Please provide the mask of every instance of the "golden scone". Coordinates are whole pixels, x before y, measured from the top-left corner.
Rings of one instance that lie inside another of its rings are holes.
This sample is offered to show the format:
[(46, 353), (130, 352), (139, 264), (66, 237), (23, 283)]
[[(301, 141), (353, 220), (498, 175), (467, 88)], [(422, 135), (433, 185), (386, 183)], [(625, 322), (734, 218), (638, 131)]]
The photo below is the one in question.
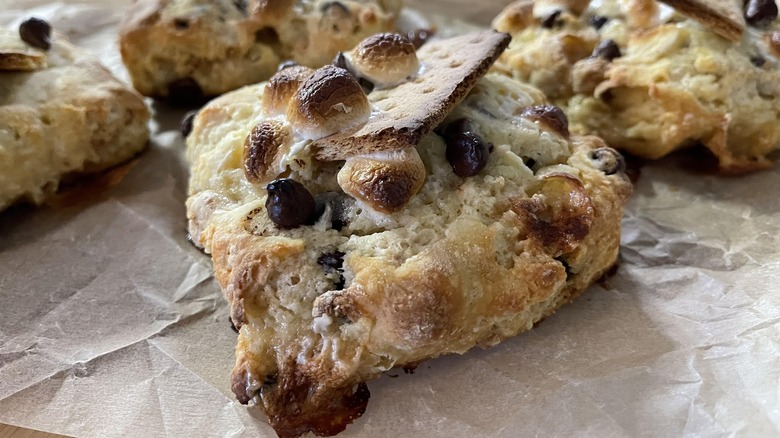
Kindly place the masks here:
[(57, 190), (60, 180), (65, 176), (102, 171), (130, 158), (147, 145), (149, 112), (141, 96), (118, 80), (103, 66), (56, 34), (36, 39), (25, 35), (33, 44), (22, 40), (19, 29), (0, 29), (0, 210), (20, 200), (39, 204)]
[(297, 1), (289, 0), (136, 0), (120, 30), (120, 46), (123, 60), (129, 71), (136, 89), (146, 96), (168, 97), (180, 101), (198, 100), (202, 96), (215, 96), (242, 86), (265, 80), (272, 76), (281, 61), (291, 59), (303, 65), (318, 67), (331, 61), (338, 51), (351, 48), (368, 35), (393, 29), (401, 6), (400, 0), (350, 0), (336, 1), (314, 0)]
[[(295, 120), (264, 112), (263, 94), (273, 90), (276, 81), (246, 87), (218, 98), (199, 111), (187, 140), (187, 156), (192, 168), (187, 209), (191, 239), (212, 256), (216, 276), (231, 306), (231, 318), (240, 329), (231, 386), (241, 403), (256, 402), (280, 436), (293, 437), (310, 431), (318, 435), (335, 435), (364, 412), (370, 394), (365, 382), (390, 369), (480, 346), (486, 348), (527, 329), (575, 297), (613, 265), (617, 256), (623, 206), (631, 190), (621, 157), (597, 138), (570, 135), (563, 112), (546, 104), (541, 91), (499, 74), (482, 76), (509, 41), (503, 34), (486, 31), (449, 40), (430, 42), (416, 52), (422, 69), (400, 85), (366, 94), (375, 111), (362, 126), (345, 126), (343, 131), (321, 139), (305, 139), (296, 133)], [(301, 107), (292, 102), (287, 115)], [(346, 111), (338, 101), (329, 106)]]
[[(726, 173), (739, 173), (767, 168), (772, 165), (771, 154), (780, 148), (780, 61), (778, 57), (780, 24), (773, 0), (767, 0), (768, 9), (759, 14), (747, 11), (756, 0), (746, 1), (744, 10), (735, 3), (711, 0), (670, 0), (681, 12), (651, 0), (585, 2), (584, 7), (549, 6), (550, 0), (517, 2), (507, 7), (494, 21), (494, 28), (513, 34), (513, 43), (496, 65), (499, 70), (539, 87), (567, 113), (573, 132), (600, 135), (612, 146), (644, 158), (657, 159), (677, 149), (701, 143), (717, 156), (721, 170)], [(547, 15), (532, 16), (528, 11), (545, 11)]]

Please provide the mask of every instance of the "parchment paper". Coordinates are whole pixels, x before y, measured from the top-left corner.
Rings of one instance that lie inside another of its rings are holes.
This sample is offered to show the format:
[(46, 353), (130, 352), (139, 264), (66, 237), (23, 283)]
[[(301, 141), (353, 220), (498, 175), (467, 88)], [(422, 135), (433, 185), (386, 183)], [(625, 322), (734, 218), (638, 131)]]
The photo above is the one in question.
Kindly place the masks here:
[[(741, 178), (724, 179), (683, 169), (675, 158), (645, 166), (626, 212), (621, 262), (616, 274), (532, 330), (489, 350), (442, 358), (422, 364), (412, 376), (395, 371), (369, 384), (372, 395), (367, 412), (340, 436), (404, 437), (629, 436), (779, 436), (780, 424), (780, 168)], [(185, 241), (186, 169), (177, 130), (182, 111), (155, 104), (154, 141), (118, 185), (37, 209), (24, 207), (0, 213), (0, 422), (57, 433), (89, 437), (136, 436), (275, 436), (260, 413), (235, 402), (229, 386), (235, 336), (229, 326), (227, 306), (211, 273), (210, 260)], [(116, 47), (116, 24), (130, 1), (72, 1), (0, 0), (0, 23), (15, 25), (29, 14), (44, 17), (79, 44), (96, 52), (120, 77), (126, 79)], [(487, 18), (499, 11), (502, 2), (485, 2), (479, 10)], [(441, 13), (466, 11), (454, 0)]]

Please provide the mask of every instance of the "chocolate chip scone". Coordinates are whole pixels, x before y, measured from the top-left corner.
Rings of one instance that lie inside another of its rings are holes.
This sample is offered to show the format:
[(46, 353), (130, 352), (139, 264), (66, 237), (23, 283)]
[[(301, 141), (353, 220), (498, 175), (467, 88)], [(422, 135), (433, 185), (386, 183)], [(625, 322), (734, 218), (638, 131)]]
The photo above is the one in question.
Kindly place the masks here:
[(141, 96), (118, 80), (96, 60), (70, 44), (61, 36), (52, 32), (49, 24), (37, 18), (24, 21), (19, 29), (0, 28), (0, 210), (19, 200), (39, 204), (55, 191), (63, 177), (101, 171), (127, 160), (147, 145), (149, 112)]
[(402, 36), (386, 34), (368, 38), (351, 52), (338, 57), (336, 64), (315, 70), (300, 66), (283, 67), (269, 82), (246, 87), (216, 99), (198, 112), (187, 140), (187, 156), (192, 168), (187, 207), (191, 239), (213, 257), (215, 274), (231, 306), (231, 318), (240, 331), (231, 386), (241, 403), (257, 402), (280, 436), (296, 436), (311, 431), (319, 435), (335, 434), (364, 412), (369, 395), (365, 382), (396, 366), (410, 366), (444, 354), (463, 353), (475, 346), (488, 347), (528, 329), (572, 299), (613, 265), (617, 256), (622, 209), (631, 190), (620, 155), (597, 138), (570, 135), (565, 116), (536, 89), (500, 74), (483, 75), (508, 42), (506, 34), (485, 31), (427, 44), (417, 51)]
[(120, 31), (120, 46), (123, 60), (131, 75), (134, 87), (146, 96), (168, 97), (181, 101), (197, 101), (202, 95), (215, 96), (239, 87), (268, 79), (281, 61), (291, 59), (301, 64), (318, 67), (331, 61), (338, 51), (351, 48), (368, 35), (393, 29), (401, 0), (348, 0), (336, 1), (314, 0), (297, 1), (289, 0), (137, 0), (131, 9)]
[(677, 149), (701, 143), (716, 156), (723, 173), (738, 173), (766, 168), (772, 165), (771, 154), (780, 148), (780, 25), (774, 0), (748, 0), (742, 9), (736, 2), (709, 0), (668, 0), (679, 12), (669, 6), (649, 0), (615, 1), (523, 0), (507, 7), (494, 21), (494, 28), (513, 34), (513, 43), (497, 64), (499, 69), (539, 87), (567, 113), (574, 132), (600, 135), (612, 146), (642, 157), (657, 159)]

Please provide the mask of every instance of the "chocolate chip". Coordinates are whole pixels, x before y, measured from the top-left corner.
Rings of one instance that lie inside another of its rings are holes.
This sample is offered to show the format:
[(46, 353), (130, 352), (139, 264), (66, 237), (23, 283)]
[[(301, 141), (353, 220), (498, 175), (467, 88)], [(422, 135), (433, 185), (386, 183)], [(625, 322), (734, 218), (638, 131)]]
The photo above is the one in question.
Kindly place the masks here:
[(324, 192), (315, 196), (315, 221), (319, 219), (324, 213), (328, 204), (331, 208), (331, 227), (337, 231), (341, 231), (341, 229), (349, 223), (348, 216), (348, 212), (349, 202), (353, 202), (352, 198), (341, 192)]
[(255, 41), (264, 45), (273, 46), (278, 45), (280, 41), (279, 36), (277, 32), (274, 28), (270, 27), (264, 27), (259, 30), (255, 32)]
[(431, 29), (418, 29), (416, 30), (407, 32), (407, 37), (410, 42), (414, 45), (415, 49), (418, 49), (422, 46), (435, 34), (435, 30)]
[(750, 61), (754, 66), (758, 67), (762, 67), (766, 64), (766, 59), (759, 55), (754, 56), (750, 57)]
[(309, 191), (300, 183), (291, 179), (277, 179), (267, 185), (268, 196), (265, 205), (269, 217), (278, 227), (288, 229), (295, 228), (310, 221), (315, 210), (315, 202), (313, 197)]
[(550, 105), (539, 105), (525, 108), (521, 114), (521, 117), (525, 117), (536, 122), (541, 123), (560, 134), (565, 138), (569, 138), (568, 122), (567, 118), (561, 109), (556, 106)]
[(562, 264), (565, 270), (566, 276), (568, 282), (569, 278), (574, 274), (571, 270), (570, 266), (566, 260), (562, 257), (558, 256), (560, 257), (555, 257), (554, 260), (555, 260)]
[(476, 175), (486, 166), (489, 155), (489, 147), (478, 134), (473, 131), (469, 120), (464, 118), (453, 122), (440, 129), (440, 133), (444, 139), (446, 147), (445, 155), (455, 174), (461, 177), (468, 177)]
[(350, 69), (346, 58), (343, 52), (339, 52), (334, 59), (331, 64), (334, 66), (347, 70), (350, 74), (358, 80), (358, 82), (365, 93), (368, 94), (374, 89), (375, 85), (369, 80), (361, 77), (356, 74)]
[(168, 86), (168, 97), (171, 103), (183, 106), (196, 106), (202, 104), (205, 99), (203, 92), (199, 84), (193, 78), (183, 78), (170, 83)]
[(597, 15), (592, 17), (589, 21), (589, 24), (593, 27), (598, 30), (602, 28), (606, 23), (609, 19), (608, 17), (604, 16)]
[(343, 260), (345, 253), (338, 251), (323, 254), (318, 258), (317, 263), (321, 266), (327, 271), (331, 271), (340, 270), (343, 264)]
[(592, 55), (594, 57), (598, 57), (611, 61), (616, 58), (622, 56), (621, 52), (617, 44), (611, 39), (607, 39), (600, 42), (594, 49)]
[(557, 23), (558, 19), (562, 12), (561, 10), (556, 10), (542, 21), (542, 26), (549, 29), (553, 28)]
[(275, 374), (269, 374), (264, 377), (263, 384), (264, 387), (269, 387), (277, 384), (278, 378), (279, 377)]
[(181, 134), (184, 139), (186, 139), (192, 131), (194, 119), (198, 112), (197, 110), (186, 113), (182, 120), (180, 128)]
[(626, 163), (624, 157), (612, 148), (607, 147), (603, 147), (591, 151), (590, 159), (596, 163), (596, 167), (607, 175), (612, 175), (626, 170)]
[(277, 72), (288, 68), (295, 67), (299, 66), (300, 64), (293, 60), (286, 60), (279, 64), (277, 68)]
[(322, 5), (320, 11), (324, 13), (330, 12), (333, 8), (338, 9), (343, 14), (348, 15), (350, 12), (348, 7), (342, 3), (338, 1), (330, 1), (332, 2), (327, 2)]
[(31, 18), (21, 23), (19, 29), (19, 33), (22, 40), (32, 46), (46, 50), (50, 49), (51, 45), (50, 39), (51, 33), (51, 26), (44, 20), (37, 18)]
[(245, 0), (234, 0), (233, 3), (236, 8), (240, 11), (242, 12), (246, 12), (247, 10), (247, 1)]
[(334, 59), (331, 64), (335, 66), (346, 70), (349, 71), (348, 64), (345, 56), (343, 52), (339, 52)]
[(745, 10), (744, 15), (747, 22), (752, 25), (758, 27), (764, 27), (768, 25), (778, 17), (778, 8), (774, 0), (747, 0), (745, 4)]
[(375, 87), (375, 86), (372, 82), (367, 79), (360, 77), (362, 78), (358, 78), (358, 82), (365, 94), (368, 94), (372, 92)]
[(174, 21), (175, 28), (181, 30), (185, 30), (189, 28), (189, 21), (186, 19), (181, 18), (177, 18)]

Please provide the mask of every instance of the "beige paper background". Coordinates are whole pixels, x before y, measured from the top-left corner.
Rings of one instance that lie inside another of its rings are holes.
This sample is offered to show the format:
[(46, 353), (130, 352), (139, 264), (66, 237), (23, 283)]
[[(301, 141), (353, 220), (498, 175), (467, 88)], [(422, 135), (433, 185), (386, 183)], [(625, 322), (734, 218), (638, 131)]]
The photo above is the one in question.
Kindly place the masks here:
[[(617, 274), (547, 320), (536, 329), (486, 351), (424, 362), (412, 376), (395, 371), (369, 384), (372, 395), (366, 414), (340, 436), (398, 437), (545, 436), (778, 436), (780, 430), (780, 168), (742, 178), (725, 179), (685, 171), (675, 158), (645, 166), (625, 216), (621, 266)], [(68, 207), (16, 208), (0, 214), (0, 422), (76, 436), (275, 436), (260, 414), (235, 402), (228, 386), (235, 335), (229, 327), (226, 305), (211, 274), (210, 261), (186, 242), (184, 212), (187, 172), (177, 131), (182, 112), (155, 104), (154, 141), (120, 185)], [(78, 43), (92, 50), (121, 77), (126, 78), (117, 52), (115, 25), (130, 1), (70, 1), (0, 0), (0, 24), (14, 24), (27, 15), (43, 16)], [(489, 20), (503, 2), (417, 1), (414, 5), (453, 15)]]

